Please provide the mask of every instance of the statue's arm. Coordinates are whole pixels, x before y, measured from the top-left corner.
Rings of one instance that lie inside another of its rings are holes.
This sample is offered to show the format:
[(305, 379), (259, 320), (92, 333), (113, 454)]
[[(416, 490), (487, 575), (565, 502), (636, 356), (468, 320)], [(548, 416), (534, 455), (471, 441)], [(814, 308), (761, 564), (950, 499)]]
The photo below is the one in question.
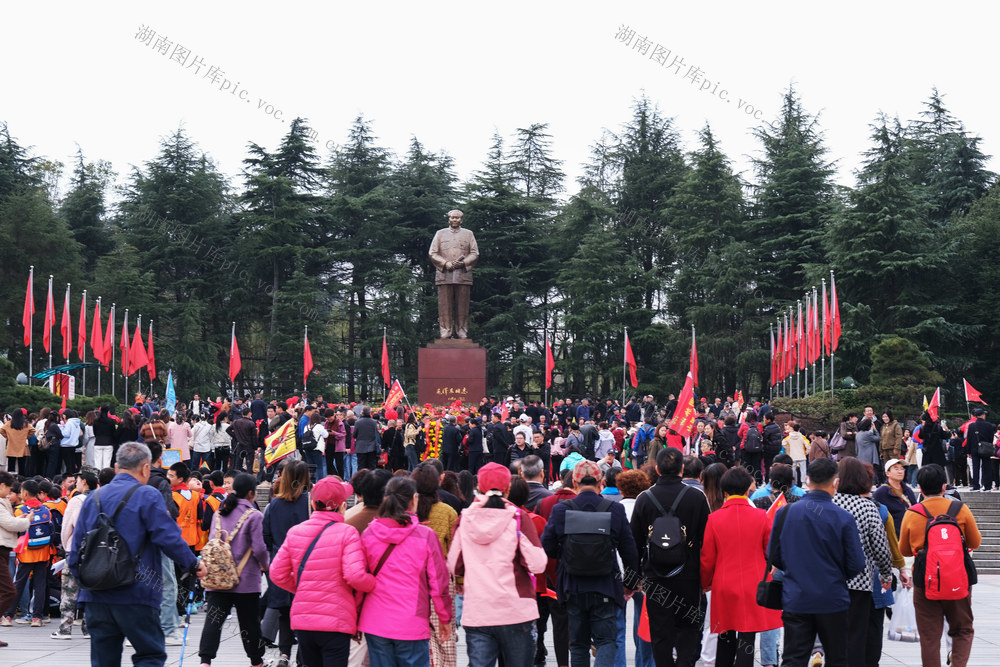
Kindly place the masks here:
[(429, 257), (436, 268), (440, 271), (444, 271), (447, 260), (441, 255), (440, 248), (440, 234), (436, 233), (432, 241), (429, 251)]
[(478, 246), (474, 235), (470, 233), (470, 241), (468, 253), (465, 255), (463, 263), (466, 269), (471, 269), (476, 265), (479, 255)]

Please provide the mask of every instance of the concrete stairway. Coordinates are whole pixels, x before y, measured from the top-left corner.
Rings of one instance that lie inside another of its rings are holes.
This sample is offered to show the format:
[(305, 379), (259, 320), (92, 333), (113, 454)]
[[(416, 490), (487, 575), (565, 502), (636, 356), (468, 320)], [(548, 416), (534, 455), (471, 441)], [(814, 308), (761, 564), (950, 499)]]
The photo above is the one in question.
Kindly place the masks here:
[(982, 544), (973, 554), (973, 559), (977, 567), (979, 574), (1000, 574), (1000, 492), (973, 492), (966, 489), (960, 489), (962, 498), (974, 515), (979, 529), (982, 534)]

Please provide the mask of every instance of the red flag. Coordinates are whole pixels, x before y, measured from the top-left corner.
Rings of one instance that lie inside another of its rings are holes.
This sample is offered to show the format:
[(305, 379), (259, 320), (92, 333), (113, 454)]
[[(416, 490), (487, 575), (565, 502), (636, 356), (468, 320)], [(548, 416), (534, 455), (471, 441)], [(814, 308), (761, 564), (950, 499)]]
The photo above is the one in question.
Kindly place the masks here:
[(682, 436), (688, 436), (694, 428), (695, 417), (693, 383), (693, 377), (690, 371), (687, 375), (685, 383), (679, 398), (675, 413), (670, 423), (669, 428), (675, 432)]
[(964, 389), (965, 387), (966, 402), (979, 402), (985, 405), (989, 405), (983, 400), (979, 391), (975, 389), (963, 377)]
[(62, 351), (63, 349), (63, 355), (68, 363), (72, 347), (71, 334), (70, 301), (70, 286), (68, 283), (64, 300), (64, 309), (61, 321), (60, 329), (63, 342)]
[(803, 325), (804, 331), (804, 341), (805, 349), (804, 360), (807, 364), (811, 362), (812, 358), (812, 329), (811, 325), (812, 321), (811, 312), (811, 302), (807, 292), (807, 297), (805, 303), (805, 321)]
[(389, 359), (387, 347), (387, 342), (385, 333), (384, 332), (383, 340), (381, 362), (381, 372), (385, 387), (391, 385), (391, 381), (389, 365)]
[(115, 309), (114, 303), (109, 313), (108, 321), (104, 335), (104, 347), (101, 361), (104, 364), (105, 370), (109, 370), (110, 363), (113, 356), (115, 325)]
[(45, 328), (43, 335), (43, 345), (44, 349), (47, 353), (51, 351), (51, 328), (55, 323), (55, 319), (54, 306), (52, 294), (52, 278), (50, 275), (46, 309), (45, 320), (44, 324)]
[(95, 360), (103, 363), (104, 353), (104, 344), (101, 319), (100, 306), (100, 298), (95, 303), (95, 308), (90, 339), (91, 348), (94, 354)]
[(830, 327), (830, 310), (829, 303), (827, 299), (825, 280), (822, 287), (822, 299), (823, 303), (822, 322), (822, 341), (824, 354), (828, 356), (831, 352)]
[(307, 379), (314, 367), (308, 336), (306, 332), (304, 340), (304, 369), (303, 386), (307, 386)]
[(940, 404), (940, 389), (938, 386), (927, 408), (927, 412), (934, 421), (938, 421), (938, 416)]
[(690, 371), (693, 383), (693, 386), (698, 386), (698, 363), (695, 330), (692, 325), (692, 340), (690, 358)]
[(502, 404), (501, 413), (501, 421), (506, 422), (509, 418), (509, 410), (506, 402)]
[(32, 345), (32, 323), (35, 310), (33, 295), (33, 266), (29, 272), (29, 276), (27, 284), (22, 321), (24, 332), (23, 340), (26, 347)]
[(234, 324), (232, 334), (230, 355), (229, 362), (229, 377), (231, 382), (234, 382), (235, 378), (240, 371), (242, 366), (237, 340), (235, 336), (235, 326)]
[(770, 385), (773, 386), (776, 384), (776, 365), (775, 340), (773, 328), (770, 332)]
[(121, 369), (123, 375), (129, 375), (129, 366), (128, 362), (129, 350), (130, 347), (129, 342), (127, 326), (127, 309), (126, 312), (126, 316), (123, 320), (119, 346), (121, 353)]
[(797, 357), (799, 370), (803, 370), (806, 365), (806, 355), (804, 329), (802, 305), (800, 300), (798, 307), (798, 318), (796, 334)]
[[(545, 366), (545, 389), (550, 388), (552, 384), (552, 377), (555, 363), (551, 346), (549, 340), (546, 335)], [(633, 369), (633, 379), (634, 377), (634, 371)]]
[(404, 396), (404, 393), (400, 383), (399, 383), (398, 378), (393, 384), (390, 390), (384, 405), (384, 409), (391, 409), (400, 403)]
[(637, 365), (632, 348), (631, 347), (627, 332), (625, 333), (625, 362), (628, 367), (630, 375), (630, 382), (633, 387), (638, 387), (637, 372)]
[(135, 332), (132, 340), (129, 358), (129, 368), (128, 375), (132, 374), (148, 365), (148, 358), (143, 341), (141, 337), (141, 331), (137, 320)]
[(151, 381), (156, 378), (155, 354), (152, 333), (152, 320), (149, 325), (147, 343), (148, 341), (147, 350), (147, 363), (146, 365)]
[(833, 274), (831, 273), (831, 341), (831, 352), (835, 352), (838, 347), (839, 340), (841, 333), (841, 322), (839, 308), (839, 303)]
[(818, 301), (818, 294), (814, 287), (813, 296), (812, 321), (813, 342), (812, 349), (811, 362), (814, 363), (822, 355), (821, 346), (821, 338), (819, 326)]
[(82, 298), (79, 323), (78, 334), (77, 354), (81, 361), (85, 360), (87, 338), (86, 321), (86, 292), (84, 291)]
[(784, 368), (783, 379), (787, 379), (791, 373), (792, 369), (793, 354), (792, 339), (788, 316), (787, 313), (784, 317), (784, 330), (785, 334), (784, 343), (784, 351), (783, 356)]
[(787, 504), (787, 501), (784, 493), (781, 493), (777, 499), (773, 502), (771, 506), (766, 513), (770, 520), (773, 522), (775, 516), (778, 510), (782, 507)]

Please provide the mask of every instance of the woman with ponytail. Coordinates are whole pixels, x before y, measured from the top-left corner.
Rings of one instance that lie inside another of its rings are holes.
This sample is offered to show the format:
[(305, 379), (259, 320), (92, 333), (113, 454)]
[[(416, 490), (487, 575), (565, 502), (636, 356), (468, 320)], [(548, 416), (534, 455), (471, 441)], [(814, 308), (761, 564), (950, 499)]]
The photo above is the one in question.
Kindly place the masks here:
[(451, 636), (452, 604), (448, 583), (448, 572), (436, 532), (421, 524), (414, 515), (418, 502), (417, 485), (411, 478), (394, 476), (386, 486), (385, 496), (376, 518), (366, 529), (362, 538), (368, 568), (378, 582), (363, 604), (358, 629), (366, 634), (371, 667), (427, 667), (430, 663), (429, 643), (430, 633), (430, 607), (432, 602), (440, 622), (437, 631), (439, 642), (446, 643)]
[(206, 590), (206, 619), (199, 646), (202, 667), (208, 667), (217, 654), (223, 625), (232, 608), (235, 607), (245, 652), (254, 667), (262, 665), (265, 646), (261, 640), (258, 602), (261, 590), (262, 572), (266, 572), (270, 561), (262, 530), (263, 517), (255, 504), (256, 478), (248, 473), (238, 473), (234, 479), (232, 492), (228, 495), (213, 519), (209, 539), (228, 537), (234, 561), (238, 566), (248, 554), (237, 584), (229, 590)]
[(269, 573), (274, 584), (294, 594), (291, 605), (291, 627), (297, 636), (302, 664), (311, 667), (345, 667), (348, 663), (351, 641), (359, 626), (354, 591), (371, 592), (375, 586), (375, 578), (366, 571), (364, 550), (357, 530), (344, 522), (345, 501), (354, 493), (353, 487), (334, 476), (327, 476), (317, 482), (310, 493), (314, 511), (308, 520), (290, 528), (275, 558)]
[(464, 596), (462, 624), (466, 631), (467, 651), (472, 667), (494, 665), (499, 654), (507, 667), (531, 667), (537, 646), (532, 636), (534, 623), (539, 617), (533, 577), (546, 571), (547, 559), (534, 524), (528, 515), (506, 499), (511, 485), (511, 471), (503, 465), (489, 463), (478, 471), (478, 487), (482, 494), (462, 513), (457, 525), (448, 558), (449, 569), (457, 576), (464, 576)]

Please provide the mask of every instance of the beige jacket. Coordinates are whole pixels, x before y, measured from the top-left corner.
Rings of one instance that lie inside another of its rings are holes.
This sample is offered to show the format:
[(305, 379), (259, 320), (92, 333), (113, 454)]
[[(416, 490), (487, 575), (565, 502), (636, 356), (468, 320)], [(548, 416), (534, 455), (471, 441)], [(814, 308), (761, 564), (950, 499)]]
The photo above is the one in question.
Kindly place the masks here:
[(29, 528), (30, 520), (28, 516), (18, 517), (14, 517), (12, 507), (8, 498), (0, 498), (0, 547), (8, 547), (12, 549), (17, 546), (18, 534), (25, 531)]

